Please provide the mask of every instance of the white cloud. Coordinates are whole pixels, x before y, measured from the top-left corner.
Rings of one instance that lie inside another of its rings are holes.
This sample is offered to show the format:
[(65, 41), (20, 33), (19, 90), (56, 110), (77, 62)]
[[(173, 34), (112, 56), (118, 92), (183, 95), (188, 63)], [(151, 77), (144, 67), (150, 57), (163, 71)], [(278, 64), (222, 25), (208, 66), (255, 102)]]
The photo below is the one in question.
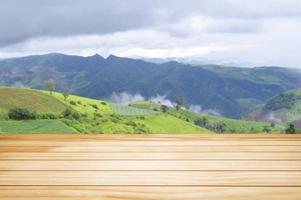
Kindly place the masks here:
[(0, 1), (0, 11), (2, 15), (0, 22), (2, 26), (0, 33), (0, 58), (20, 56), (53, 52), (82, 55), (86, 56), (98, 53), (104, 56), (115, 54), (119, 56), (133, 56), (154, 58), (173, 57), (197, 57), (206, 60), (217, 60), (230, 61), (234, 60), (238, 63), (248, 63), (255, 65), (279, 65), (295, 67), (301, 67), (301, 58), (299, 54), (301, 27), (301, 0), (224, 0), (208, 1), (190, 0), (186, 1), (178, 0), (133, 0), (129, 1), (115, 0), (88, 0), (84, 2), (79, 0), (67, 0), (63, 2), (58, 0), (45, 1), (41, 2), (30, 0), (22, 1), (16, 0)]
[(203, 109), (202, 106), (198, 105), (189, 105), (189, 110), (193, 112), (202, 114), (209, 115), (221, 116), (220, 112), (216, 109)]
[(114, 102), (112, 103), (117, 103), (126, 105), (130, 103), (139, 101), (143, 101), (146, 99), (140, 94), (132, 94), (124, 92), (120, 93), (113, 92), (109, 99), (109, 101)]

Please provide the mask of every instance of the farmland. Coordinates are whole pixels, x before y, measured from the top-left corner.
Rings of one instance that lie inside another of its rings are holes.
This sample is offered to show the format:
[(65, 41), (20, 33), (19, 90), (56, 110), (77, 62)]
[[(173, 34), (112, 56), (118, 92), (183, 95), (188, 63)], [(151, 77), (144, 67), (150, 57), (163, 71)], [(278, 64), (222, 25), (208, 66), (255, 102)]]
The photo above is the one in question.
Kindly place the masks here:
[(34, 133), (43, 134), (47, 133), (48, 134), (53, 133), (58, 134), (56, 133), (63, 134), (67, 134), (74, 133), (78, 132), (74, 129), (68, 126), (59, 120), (29, 120), (25, 121), (0, 121), (0, 134), (2, 133), (23, 134), (30, 134)]

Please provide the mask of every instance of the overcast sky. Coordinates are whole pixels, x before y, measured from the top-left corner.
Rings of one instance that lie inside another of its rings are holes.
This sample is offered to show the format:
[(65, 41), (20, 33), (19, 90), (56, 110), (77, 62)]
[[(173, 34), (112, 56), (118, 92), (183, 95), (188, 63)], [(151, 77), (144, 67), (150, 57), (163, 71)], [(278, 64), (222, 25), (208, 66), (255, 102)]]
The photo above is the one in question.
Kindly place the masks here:
[(249, 65), (278, 65), (292, 67), (301, 67), (301, 57), (299, 48), (301, 47), (301, 0), (0, 0), (0, 58), (13, 57), (34, 54), (42, 54), (52, 52), (57, 52), (80, 55), (91, 55), (97, 53), (105, 56), (112, 54), (120, 56), (158, 58), (174, 57), (183, 58), (192, 58), (212, 62), (225, 62)]

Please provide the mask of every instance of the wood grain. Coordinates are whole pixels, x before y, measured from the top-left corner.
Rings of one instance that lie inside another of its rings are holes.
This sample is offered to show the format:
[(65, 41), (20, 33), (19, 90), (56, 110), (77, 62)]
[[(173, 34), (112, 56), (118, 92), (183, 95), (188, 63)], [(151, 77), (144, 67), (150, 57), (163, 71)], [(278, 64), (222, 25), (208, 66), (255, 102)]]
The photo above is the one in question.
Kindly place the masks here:
[(24, 135), (20, 136), (12, 135), (8, 136), (0, 136), (0, 200), (53, 200), (62, 199), (71, 200), (101, 199), (118, 200), (122, 199), (131, 200), (144, 200), (179, 199), (197, 200), (201, 199), (212, 200), (251, 200), (255, 199), (266, 200), (281, 200), (285, 199), (296, 200), (301, 200), (301, 135), (295, 135), (98, 135)]
[(2, 152), (0, 155), (0, 160), (301, 160), (301, 153), (291, 152), (282, 153), (276, 152), (214, 152), (185, 152), (187, 153), (179, 152), (135, 152), (131, 153), (117, 152), (92, 152), (88, 153), (76, 152), (59, 153), (51, 152), (25, 152)]

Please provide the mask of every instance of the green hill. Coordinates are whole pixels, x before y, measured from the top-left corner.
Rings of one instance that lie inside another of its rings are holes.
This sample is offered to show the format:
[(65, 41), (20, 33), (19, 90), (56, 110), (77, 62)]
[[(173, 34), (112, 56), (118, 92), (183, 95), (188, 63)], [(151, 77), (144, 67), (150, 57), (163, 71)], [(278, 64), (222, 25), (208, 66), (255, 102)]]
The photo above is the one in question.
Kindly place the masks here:
[[(222, 132), (231, 133), (262, 133), (268, 131), (274, 133), (279, 133), (284, 131), (284, 126), (277, 124), (273, 124), (266, 122), (260, 122), (247, 120), (243, 120), (233, 119), (217, 116), (200, 114), (184, 109), (178, 111), (174, 108), (170, 107), (167, 112), (168, 114), (188, 122), (197, 124), (201, 126), (216, 132), (218, 128), (223, 129)], [(160, 109), (160, 104), (152, 102), (144, 101), (139, 102), (130, 104), (130, 106), (137, 107), (141, 107), (141, 106), (145, 109)]]
[(301, 90), (292, 90), (285, 92), (275, 96), (270, 99), (261, 107), (249, 113), (245, 118), (250, 119), (257, 120), (272, 121), (281, 123), (285, 124), (291, 122), (297, 121), (301, 119)]
[[(29, 89), (6, 88), (2, 87), (0, 91), (0, 116), (2, 116), (0, 122), (0, 133), (90, 133), (178, 133), (211, 133), (208, 129), (203, 128), (170, 115), (163, 114), (160, 112), (147, 109), (130, 107), (131, 106), (113, 104), (100, 100), (93, 99), (70, 95), (65, 100), (61, 93), (55, 92), (51, 95), (46, 91), (33, 90)], [(31, 112), (35, 111), (37, 113), (36, 120), (32, 120), (16, 121), (8, 119), (7, 113), (10, 109), (17, 107), (27, 108)]]
[(23, 107), (28, 109), (32, 111), (41, 112), (49, 112), (60, 113), (64, 111), (67, 107), (65, 104), (55, 98), (52, 98), (45, 94), (41, 92), (29, 89), (11, 88), (4, 87), (0, 87), (0, 107), (3, 111), (7, 111), (12, 108), (17, 107)]

